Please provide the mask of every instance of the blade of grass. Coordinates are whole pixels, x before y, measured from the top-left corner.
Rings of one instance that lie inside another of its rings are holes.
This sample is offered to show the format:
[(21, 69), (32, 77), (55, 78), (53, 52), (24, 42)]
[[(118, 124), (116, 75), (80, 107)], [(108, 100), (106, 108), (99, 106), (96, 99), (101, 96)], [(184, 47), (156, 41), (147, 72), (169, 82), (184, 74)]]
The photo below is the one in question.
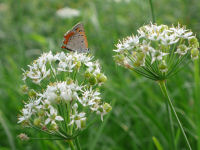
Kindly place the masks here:
[(10, 130), (9, 131), (8, 125), (5, 120), (3, 114), (1, 110), (0, 111), (0, 122), (7, 136), (9, 144), (11, 149), (13, 150), (17, 149), (15, 148), (15, 144), (13, 138), (13, 137)]
[(157, 149), (158, 150), (163, 150), (162, 146), (161, 145), (157, 139), (156, 137), (152, 137), (152, 139)]

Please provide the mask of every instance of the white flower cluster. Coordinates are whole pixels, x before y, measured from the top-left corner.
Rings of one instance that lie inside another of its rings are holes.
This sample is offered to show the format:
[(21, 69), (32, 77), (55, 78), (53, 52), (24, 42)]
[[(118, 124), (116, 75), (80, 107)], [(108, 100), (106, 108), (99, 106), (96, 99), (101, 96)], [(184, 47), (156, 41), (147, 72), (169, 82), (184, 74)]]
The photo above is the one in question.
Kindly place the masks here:
[[(46, 78), (48, 79), (52, 77), (56, 79), (56, 75), (62, 72), (67, 72), (71, 73), (75, 71), (78, 71), (82, 64), (85, 68), (86, 70), (85, 74), (89, 77), (93, 76), (95, 77), (99, 76), (98, 77), (99, 82), (104, 75), (101, 73), (100, 64), (96, 61), (92, 61), (93, 57), (91, 57), (83, 53), (66, 53), (62, 52), (55, 55), (52, 54), (52, 52), (48, 52), (50, 53), (45, 53), (40, 57), (36, 60), (34, 61), (32, 65), (28, 65), (29, 69), (30, 70), (24, 71), (23, 78), (24, 81), (28, 78), (30, 78), (34, 83), (39, 84), (40, 84), (40, 82)], [(50, 74), (51, 73), (54, 75), (50, 76)]]
[[(117, 53), (114, 57), (116, 62), (120, 65), (122, 65), (128, 68), (139, 68), (143, 67), (144, 68), (153, 74), (155, 74), (155, 72), (166, 73), (170, 70), (177, 61), (181, 61), (190, 51), (191, 58), (196, 60), (199, 56), (199, 44), (197, 39), (190, 30), (187, 30), (186, 28), (179, 25), (177, 27), (164, 25), (149, 24), (142, 27), (137, 30), (137, 35), (135, 35), (128, 37), (122, 41), (121, 41), (116, 45), (117, 49), (113, 50)], [(151, 68), (148, 67), (151, 66)]]
[(56, 15), (60, 17), (61, 18), (65, 19), (66, 18), (72, 18), (80, 16), (80, 11), (79, 10), (67, 7), (63, 7), (65, 8), (62, 8), (56, 11)]
[[(107, 103), (103, 103), (100, 96), (101, 94), (97, 88), (103, 84), (106, 80), (106, 77), (101, 71), (98, 61), (93, 61), (91, 55), (84, 53), (66, 53), (62, 52), (55, 55), (50, 52), (44, 54), (32, 63), (34, 64), (28, 66), (29, 70), (25, 71), (23, 80), (26, 82), (26, 86), (23, 86), (24, 91), (28, 91), (29, 100), (24, 106), (18, 119), (19, 119), (18, 123), (21, 123), (25, 125), (32, 125), (40, 127), (43, 129), (47, 129), (50, 131), (57, 131), (60, 127), (58, 122), (63, 122), (69, 126), (76, 126), (76, 129), (83, 129), (85, 126), (88, 111), (88, 107), (90, 111), (100, 115), (103, 121), (103, 116), (111, 110), (111, 106)], [(39, 87), (39, 89), (32, 89), (28, 87), (29, 79)]]

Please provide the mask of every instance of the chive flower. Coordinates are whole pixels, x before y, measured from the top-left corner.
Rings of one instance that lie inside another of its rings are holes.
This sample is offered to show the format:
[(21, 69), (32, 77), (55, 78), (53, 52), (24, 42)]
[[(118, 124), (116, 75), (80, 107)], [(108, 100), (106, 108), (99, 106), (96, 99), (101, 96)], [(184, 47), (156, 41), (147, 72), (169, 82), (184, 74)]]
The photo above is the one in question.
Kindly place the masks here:
[(182, 64), (188, 60), (187, 57), (188, 55), (193, 60), (198, 59), (199, 55), (199, 45), (198, 41), (193, 32), (187, 29), (183, 26), (179, 25), (177, 27), (173, 26), (170, 27), (166, 25), (149, 24), (139, 28), (136, 35), (130, 36), (118, 42), (116, 46), (114, 58), (117, 64), (129, 69), (133, 70), (139, 74), (156, 81), (168, 79), (178, 71), (180, 70)]
[(60, 52), (54, 55), (51, 51), (49, 53), (44, 53), (30, 65), (28, 65), (28, 69), (24, 70), (23, 77), (24, 85), (22, 86), (22, 90), (25, 94), (25, 102), (18, 119), (18, 123), (25, 127), (29, 127), (46, 133), (52, 136), (67, 140), (76, 138), (83, 130), (87, 128), (87, 122), (91, 122), (91, 117), (97, 115), (103, 122), (103, 116), (109, 112), (113, 108), (107, 103), (103, 102), (100, 89), (107, 79), (107, 78), (102, 72), (99, 62), (94, 60), (94, 58), (89, 54), (72, 52), (68, 53)]
[(191, 147), (182, 125), (180, 121), (166, 89), (166, 80), (177, 73), (181, 69), (183, 65), (191, 59), (194, 60), (199, 58), (199, 43), (196, 37), (191, 30), (189, 30), (179, 24), (175, 27), (176, 26), (159, 25), (150, 23), (149, 25), (142, 26), (137, 30), (137, 34), (128, 37), (117, 43), (116, 49), (112, 50), (115, 52), (114, 59), (117, 64), (124, 67), (129, 69), (147, 78), (157, 81), (165, 98), (167, 102), (166, 108), (168, 111), (168, 119), (170, 123), (171, 127), (171, 131), (172, 141), (170, 145), (172, 145), (172, 149), (176, 149), (173, 141), (175, 141), (173, 134), (174, 129), (172, 121), (171, 112), (173, 113), (189, 149), (191, 150)]

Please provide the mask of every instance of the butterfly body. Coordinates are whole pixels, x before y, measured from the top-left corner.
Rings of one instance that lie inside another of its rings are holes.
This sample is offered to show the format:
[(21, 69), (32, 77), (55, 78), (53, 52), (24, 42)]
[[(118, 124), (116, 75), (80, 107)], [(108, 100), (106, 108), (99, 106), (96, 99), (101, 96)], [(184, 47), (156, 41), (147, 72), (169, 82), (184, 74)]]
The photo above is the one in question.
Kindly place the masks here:
[(82, 23), (79, 23), (77, 24), (70, 30), (64, 35), (64, 39), (63, 43), (61, 47), (62, 48), (72, 51), (83, 52), (87, 52), (89, 51), (88, 46), (87, 38), (85, 34), (84, 27)]

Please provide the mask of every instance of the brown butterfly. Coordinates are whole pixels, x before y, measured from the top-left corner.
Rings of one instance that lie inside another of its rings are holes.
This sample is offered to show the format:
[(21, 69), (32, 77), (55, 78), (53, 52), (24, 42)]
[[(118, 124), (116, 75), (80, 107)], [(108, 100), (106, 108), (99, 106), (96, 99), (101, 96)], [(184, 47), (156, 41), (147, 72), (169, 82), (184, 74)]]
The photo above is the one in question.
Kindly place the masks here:
[(62, 48), (72, 51), (83, 52), (87, 52), (89, 51), (88, 46), (87, 38), (84, 31), (84, 27), (82, 23), (79, 23), (75, 25), (72, 29), (65, 33), (64, 38), (63, 44), (62, 44), (61, 48)]

